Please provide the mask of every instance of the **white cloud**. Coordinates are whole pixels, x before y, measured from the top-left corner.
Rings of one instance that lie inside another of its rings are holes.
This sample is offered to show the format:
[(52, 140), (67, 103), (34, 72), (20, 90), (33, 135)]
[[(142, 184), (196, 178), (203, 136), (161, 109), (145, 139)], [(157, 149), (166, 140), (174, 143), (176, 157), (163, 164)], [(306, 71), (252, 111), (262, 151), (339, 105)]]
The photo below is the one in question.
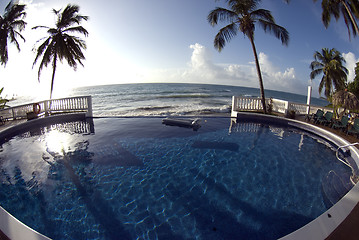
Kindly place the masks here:
[(207, 68), (212, 65), (211, 61), (212, 61), (210, 52), (203, 46), (197, 43), (193, 45), (190, 45), (190, 48), (194, 50), (193, 51), (191, 58), (191, 64), (192, 68), (196, 69)]
[[(253, 62), (244, 65), (234, 64), (218, 64), (214, 63), (210, 52), (207, 48), (197, 42), (189, 47), (193, 50), (187, 69), (178, 70), (160, 70), (152, 71), (149, 78), (147, 78), (147, 82), (176, 82), (197, 83), (220, 84), (259, 88), (259, 86), (257, 73), (255, 65)], [(277, 90), (297, 93), (302, 94), (306, 94), (307, 88), (307, 82), (304, 83), (297, 79), (294, 68), (288, 68), (284, 71), (280, 71), (279, 67), (272, 63), (267, 55), (263, 53), (259, 53), (259, 60), (263, 77), (264, 85), (265, 89)]]
[(304, 93), (306, 88), (305, 84), (299, 81), (296, 76), (294, 68), (288, 68), (283, 72), (280, 71), (278, 67), (277, 67), (270, 61), (268, 56), (261, 52), (259, 55), (259, 60), (265, 86), (266, 87), (274, 90), (287, 91), (297, 93)]
[(359, 59), (356, 58), (354, 53), (350, 52), (346, 53), (343, 53), (342, 55), (346, 62), (345, 66), (348, 70), (349, 71), (348, 78), (347, 77), (348, 82), (350, 82), (354, 80), (355, 76), (355, 68), (356, 64), (359, 60)]

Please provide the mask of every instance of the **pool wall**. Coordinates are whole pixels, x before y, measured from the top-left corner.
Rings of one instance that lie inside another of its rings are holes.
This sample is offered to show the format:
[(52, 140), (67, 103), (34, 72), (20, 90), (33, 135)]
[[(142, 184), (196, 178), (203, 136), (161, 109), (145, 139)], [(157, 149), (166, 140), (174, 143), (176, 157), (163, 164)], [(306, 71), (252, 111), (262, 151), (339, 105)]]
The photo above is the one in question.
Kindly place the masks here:
[(48, 116), (49, 117), (35, 119), (21, 123), (12, 127), (7, 128), (1, 131), (0, 134), (0, 143), (2, 143), (8, 141), (8, 139), (17, 135), (24, 132), (29, 131), (35, 128), (40, 128), (48, 125), (68, 122), (73, 121), (84, 121), (87, 119), (91, 119), (92, 121), (92, 118), (86, 118), (86, 117), (85, 113), (75, 113), (71, 114), (67, 114)]
[(3, 233), (10, 239), (13, 240), (48, 240), (51, 239), (41, 234), (30, 228), (18, 220), (1, 207), (0, 208), (0, 228)]
[[(325, 239), (339, 226), (350, 213), (358, 203), (359, 197), (359, 183), (357, 183), (344, 197), (328, 210), (311, 222), (301, 228), (282, 238), (282, 240)], [(346, 140), (328, 131), (304, 122), (272, 116), (260, 114), (246, 113), (239, 113), (237, 118), (232, 118), (232, 121), (248, 121), (263, 122), (288, 126), (295, 127), (309, 132), (327, 140), (338, 147), (349, 144)], [(15, 218), (0, 206), (0, 230), (9, 238), (13, 240), (23, 239), (30, 240), (44, 240), (49, 238), (33, 230), (25, 225)], [(0, 132), (0, 142), (10, 138), (22, 132), (49, 124), (54, 124), (69, 121), (83, 120), (87, 118), (82, 114), (69, 114), (67, 115), (53, 116), (46, 118), (36, 119), (11, 127)], [(354, 160), (356, 165), (359, 166), (359, 150), (355, 147), (349, 147), (351, 155)]]

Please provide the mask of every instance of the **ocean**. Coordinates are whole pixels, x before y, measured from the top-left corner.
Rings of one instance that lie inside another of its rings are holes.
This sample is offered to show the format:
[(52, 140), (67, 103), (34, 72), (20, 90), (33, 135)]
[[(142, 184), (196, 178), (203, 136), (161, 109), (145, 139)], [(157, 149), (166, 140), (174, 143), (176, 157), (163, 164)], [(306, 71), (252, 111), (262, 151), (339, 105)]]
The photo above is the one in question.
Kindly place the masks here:
[[(95, 117), (108, 116), (167, 116), (198, 115), (216, 113), (230, 113), (231, 107), (232, 96), (245, 96), (258, 97), (260, 93), (259, 89), (243, 87), (222, 85), (196, 84), (168, 83), (144, 83), (139, 84), (123, 84), (83, 87), (72, 89), (63, 97), (82, 96), (92, 95), (93, 111)], [(305, 104), (307, 100), (307, 96), (296, 94), (269, 90), (265, 90), (265, 96), (288, 101)], [(20, 97), (8, 104), (14, 106), (32, 102), (31, 98)], [(311, 103), (318, 106), (324, 106), (329, 103), (322, 99), (316, 98), (312, 98)]]

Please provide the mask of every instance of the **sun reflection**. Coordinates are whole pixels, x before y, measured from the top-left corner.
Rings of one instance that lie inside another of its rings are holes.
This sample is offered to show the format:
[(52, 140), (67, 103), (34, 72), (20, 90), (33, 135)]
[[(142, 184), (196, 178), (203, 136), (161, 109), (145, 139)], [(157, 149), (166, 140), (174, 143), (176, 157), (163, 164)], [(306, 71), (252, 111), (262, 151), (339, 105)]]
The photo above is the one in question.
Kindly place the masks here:
[(46, 134), (45, 143), (46, 141), (46, 150), (50, 153), (62, 154), (69, 149), (69, 138), (68, 134), (60, 132), (57, 130), (53, 130)]

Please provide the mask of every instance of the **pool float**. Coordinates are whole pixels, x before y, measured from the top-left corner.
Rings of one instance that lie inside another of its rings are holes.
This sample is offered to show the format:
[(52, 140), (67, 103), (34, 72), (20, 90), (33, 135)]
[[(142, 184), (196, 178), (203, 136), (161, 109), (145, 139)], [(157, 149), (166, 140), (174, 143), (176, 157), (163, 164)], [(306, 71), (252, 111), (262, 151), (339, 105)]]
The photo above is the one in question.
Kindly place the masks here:
[(166, 118), (162, 120), (162, 123), (166, 125), (172, 126), (176, 126), (183, 127), (192, 128), (195, 130), (199, 129), (200, 127), (200, 119), (196, 118), (196, 119), (171, 118)]

